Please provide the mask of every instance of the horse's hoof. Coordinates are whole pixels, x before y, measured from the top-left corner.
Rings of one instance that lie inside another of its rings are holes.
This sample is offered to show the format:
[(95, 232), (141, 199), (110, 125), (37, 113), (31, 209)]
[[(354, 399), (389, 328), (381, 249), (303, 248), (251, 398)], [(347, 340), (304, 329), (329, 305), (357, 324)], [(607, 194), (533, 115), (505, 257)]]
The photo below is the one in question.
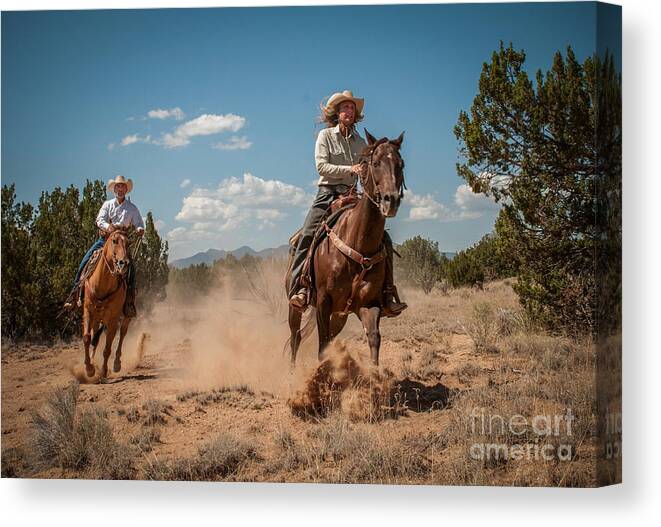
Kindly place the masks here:
[(89, 377), (93, 377), (95, 374), (95, 369), (94, 365), (90, 364), (91, 365), (86, 365), (86, 375)]
[(107, 367), (103, 367), (101, 370), (100, 378), (104, 379), (105, 378), (107, 377)]
[(121, 368), (121, 361), (117, 360), (115, 360), (113, 366), (113, 371), (116, 373), (120, 372)]

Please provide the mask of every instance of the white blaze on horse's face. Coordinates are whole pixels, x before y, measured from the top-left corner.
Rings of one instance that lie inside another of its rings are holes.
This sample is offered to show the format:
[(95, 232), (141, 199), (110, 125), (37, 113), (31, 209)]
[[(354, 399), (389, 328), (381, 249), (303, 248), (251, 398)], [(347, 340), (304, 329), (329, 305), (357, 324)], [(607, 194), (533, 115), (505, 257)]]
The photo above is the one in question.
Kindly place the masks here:
[(127, 246), (127, 241), (125, 236), (118, 234), (111, 237), (112, 251), (115, 268), (118, 273), (123, 275), (128, 271), (129, 265), (129, 258)]

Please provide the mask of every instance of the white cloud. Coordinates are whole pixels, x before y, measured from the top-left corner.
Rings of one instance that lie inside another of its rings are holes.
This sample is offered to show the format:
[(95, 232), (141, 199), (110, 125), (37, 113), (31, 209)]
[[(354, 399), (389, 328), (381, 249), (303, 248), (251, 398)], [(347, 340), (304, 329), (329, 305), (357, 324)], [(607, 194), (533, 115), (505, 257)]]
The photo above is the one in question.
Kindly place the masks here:
[(157, 219), (154, 221), (154, 225), (157, 231), (160, 230), (166, 226), (166, 224), (163, 220), (159, 219)]
[(185, 113), (178, 107), (168, 109), (155, 109), (148, 112), (148, 117), (151, 118), (164, 120), (163, 119), (173, 118), (177, 120), (181, 120), (185, 117)]
[(246, 122), (245, 118), (231, 113), (226, 115), (204, 114), (179, 126), (173, 132), (164, 135), (161, 142), (166, 148), (177, 148), (185, 146), (189, 144), (192, 137), (210, 135), (228, 131), (235, 132), (242, 128)]
[(108, 146), (108, 150), (114, 150), (115, 147), (120, 146), (126, 147), (137, 143), (153, 143), (150, 135), (142, 136), (138, 134), (132, 134), (124, 137), (117, 143), (110, 143)]
[(183, 239), (185, 234), (186, 234), (187, 229), (183, 227), (178, 227), (171, 230), (167, 233), (167, 238), (171, 240), (176, 240)]
[(500, 206), (492, 198), (480, 193), (474, 193), (468, 185), (463, 184), (458, 186), (455, 195), (455, 205), (457, 206), (459, 213), (461, 219), (473, 219), (478, 218), (488, 212), (499, 210)]
[[(231, 230), (246, 226), (259, 229), (274, 227), (276, 222), (286, 217), (292, 208), (307, 207), (313, 198), (299, 187), (277, 180), (267, 180), (245, 173), (241, 179), (234, 177), (223, 180), (216, 189), (194, 188), (188, 196), (184, 198), (181, 209), (175, 217), (176, 221), (192, 223), (186, 232), (186, 238), (200, 235)], [(184, 232), (176, 229), (173, 236), (182, 237)]]
[(445, 222), (473, 219), (479, 218), (487, 213), (499, 211), (500, 206), (493, 199), (482, 194), (475, 194), (468, 185), (462, 184), (457, 187), (452, 205), (446, 205), (440, 202), (430, 194), (420, 195), (416, 194), (411, 191), (406, 191), (404, 205), (410, 205), (408, 219), (411, 221), (434, 220)]
[(132, 135), (126, 136), (121, 140), (120, 144), (123, 146), (126, 146), (139, 142), (139, 136), (136, 134)]
[(220, 142), (213, 145), (212, 147), (216, 149), (223, 150), (235, 150), (239, 149), (243, 150), (248, 149), (252, 146), (252, 142), (248, 141), (247, 136), (236, 137), (238, 136), (232, 136), (227, 143)]
[(447, 219), (450, 215), (450, 211), (442, 204), (434, 199), (431, 194), (421, 195), (417, 195), (410, 191), (406, 191), (405, 199), (412, 205), (409, 212), (409, 219), (413, 221), (436, 219)]
[(189, 186), (191, 182), (191, 180), (187, 178), (180, 183), (180, 188), (185, 188)]

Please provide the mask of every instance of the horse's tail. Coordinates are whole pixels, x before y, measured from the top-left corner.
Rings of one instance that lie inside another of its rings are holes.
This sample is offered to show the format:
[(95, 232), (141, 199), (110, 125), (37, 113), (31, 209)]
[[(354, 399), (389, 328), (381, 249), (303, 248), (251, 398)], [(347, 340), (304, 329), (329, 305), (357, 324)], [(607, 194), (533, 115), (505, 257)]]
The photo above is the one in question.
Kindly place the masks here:
[[(304, 320), (302, 326), (299, 330), (300, 336), (299, 346), (313, 333), (315, 325), (316, 319), (316, 308), (310, 307), (304, 316)], [(283, 355), (288, 353), (291, 355), (292, 350), (291, 335), (288, 339), (287, 339), (283, 348)]]
[(99, 328), (93, 335), (91, 342), (92, 346), (95, 347), (97, 346), (102, 333), (105, 329), (105, 325), (101, 324)]

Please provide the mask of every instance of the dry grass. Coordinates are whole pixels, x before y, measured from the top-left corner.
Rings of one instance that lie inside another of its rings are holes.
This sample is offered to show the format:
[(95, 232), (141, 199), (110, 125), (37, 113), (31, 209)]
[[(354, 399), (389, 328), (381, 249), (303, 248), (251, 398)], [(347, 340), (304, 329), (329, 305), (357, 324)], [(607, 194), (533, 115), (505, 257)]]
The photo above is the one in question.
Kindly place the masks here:
[[(78, 387), (74, 384), (54, 393), (34, 417), (31, 445), (2, 450), (2, 477), (30, 476), (133, 478), (168, 480), (259, 481), (285, 481), (351, 483), (418, 483), (456, 485), (595, 486), (597, 479), (597, 414), (618, 409), (619, 391), (614, 387), (600, 388), (601, 400), (596, 400), (596, 382), (617, 381), (619, 342), (605, 342), (597, 363), (597, 347), (588, 339), (571, 339), (546, 334), (528, 323), (508, 283), (487, 283), (484, 289), (435, 290), (429, 295), (405, 290), (406, 300), (416, 307), (401, 317), (383, 323), (383, 363), (397, 373), (366, 367), (353, 344), (364, 345), (362, 333), (333, 345), (338, 352), (314, 368), (314, 374), (293, 382), (288, 409), (284, 393), (266, 398), (262, 386), (235, 376), (211, 386), (195, 384), (177, 385), (163, 399), (133, 400), (113, 413), (111, 405), (78, 403)], [(571, 431), (564, 422), (558, 434), (542, 435), (529, 427), (522, 431), (508, 425), (513, 420), (531, 422), (537, 415), (562, 416), (570, 409), (572, 414)], [(197, 442), (213, 426), (234, 430), (200, 446)], [(547, 459), (529, 458), (527, 451), (548, 444), (553, 454)], [(471, 449), (475, 445), (499, 445), (479, 459)], [(486, 429), (475, 426), (481, 415), (492, 425)], [(605, 373), (601, 381), (595, 375), (598, 363)], [(512, 457), (512, 452), (526, 452), (521, 459)], [(559, 448), (568, 448), (567, 457)]]
[(34, 413), (32, 419), (34, 433), (31, 452), (33, 464), (85, 472), (86, 476), (107, 479), (132, 479), (133, 471), (122, 446), (116, 442), (105, 411), (97, 408), (76, 413), (79, 389), (78, 383), (71, 383), (67, 388), (54, 391), (43, 411)]
[(354, 424), (337, 413), (310, 431), (305, 439), (297, 440), (286, 430), (278, 430), (273, 438), (277, 452), (268, 470), (274, 471), (283, 470), (297, 473), (296, 481), (342, 483), (369, 483), (392, 484), (407, 482), (424, 481), (429, 475), (431, 467), (430, 463), (415, 445), (393, 441), (375, 430), (372, 425)]
[(256, 452), (253, 446), (244, 440), (232, 434), (221, 434), (211, 442), (199, 448), (196, 455), (188, 458), (181, 458), (171, 461), (148, 460), (143, 467), (143, 474), (145, 479), (156, 480), (202, 481), (218, 481), (236, 479), (239, 475), (241, 470), (247, 462), (256, 457)]

